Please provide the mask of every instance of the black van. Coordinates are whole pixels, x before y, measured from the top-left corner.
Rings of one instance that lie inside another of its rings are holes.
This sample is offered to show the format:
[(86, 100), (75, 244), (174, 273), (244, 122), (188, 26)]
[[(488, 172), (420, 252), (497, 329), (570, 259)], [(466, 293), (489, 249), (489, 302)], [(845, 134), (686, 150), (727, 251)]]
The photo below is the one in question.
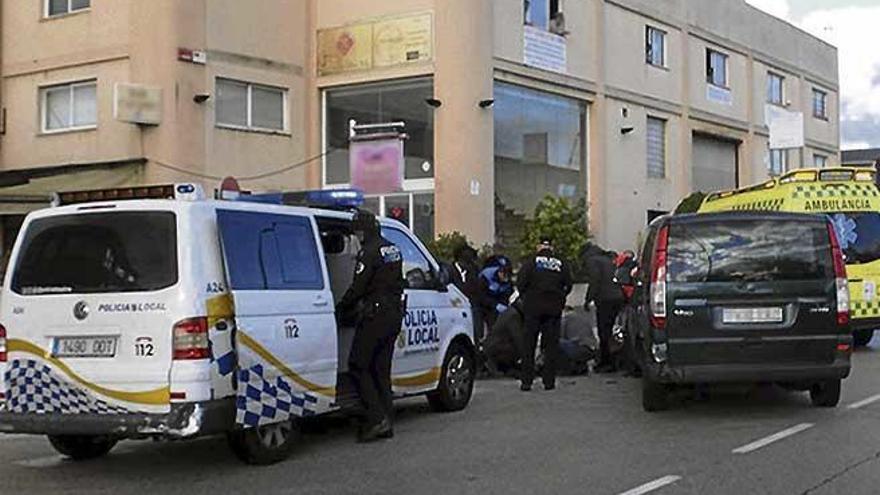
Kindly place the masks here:
[(849, 298), (844, 260), (832, 224), (824, 217), (804, 214), (730, 212), (713, 214), (664, 216), (651, 223), (640, 258), (639, 282), (633, 305), (628, 311), (626, 325), (634, 341), (635, 353), (643, 371), (642, 400), (646, 412), (668, 408), (668, 395), (675, 385), (729, 382), (774, 382), (799, 390), (809, 390), (813, 405), (832, 408), (839, 403), (841, 380), (849, 375), (852, 340), (849, 324)]

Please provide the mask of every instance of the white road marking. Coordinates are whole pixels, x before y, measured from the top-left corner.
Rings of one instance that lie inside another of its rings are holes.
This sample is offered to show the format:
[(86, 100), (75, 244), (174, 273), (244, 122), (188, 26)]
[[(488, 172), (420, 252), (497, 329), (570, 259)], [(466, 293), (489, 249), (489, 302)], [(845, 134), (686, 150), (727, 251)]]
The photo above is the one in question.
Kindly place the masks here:
[(875, 395), (860, 401), (851, 404), (847, 406), (847, 409), (851, 410), (860, 408), (866, 406), (875, 402), (880, 401), (880, 394)]
[(671, 484), (678, 482), (681, 478), (681, 476), (672, 475), (668, 475), (627, 491), (619, 495), (642, 495), (659, 489)]
[(24, 467), (33, 468), (46, 468), (60, 465), (65, 462), (65, 458), (58, 454), (55, 455), (42, 457), (22, 460), (14, 461), (13, 464)]
[(745, 454), (757, 450), (775, 442), (804, 431), (815, 426), (811, 423), (802, 423), (795, 426), (779, 432), (760, 439), (748, 444), (732, 450), (732, 453), (737, 454)]

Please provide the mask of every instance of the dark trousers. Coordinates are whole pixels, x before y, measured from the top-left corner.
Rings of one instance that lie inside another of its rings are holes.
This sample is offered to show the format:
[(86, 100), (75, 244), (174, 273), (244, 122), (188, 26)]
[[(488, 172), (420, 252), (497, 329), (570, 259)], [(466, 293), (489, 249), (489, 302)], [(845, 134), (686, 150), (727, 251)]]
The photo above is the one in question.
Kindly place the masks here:
[(349, 369), (365, 412), (365, 420), (368, 425), (378, 424), (385, 418), (391, 419), (393, 409), (392, 398), (391, 372), (393, 353), (402, 318), (400, 312), (392, 310), (378, 313), (373, 317), (365, 319), (355, 335), (349, 359)]
[[(482, 308), (476, 307), (472, 307), (472, 314), (474, 330), (474, 342), (478, 345), (483, 339), (486, 334), (485, 326), (486, 324), (485, 320), (484, 320)], [(491, 328), (488, 330), (491, 331)]]
[(598, 302), (596, 306), (598, 334), (600, 347), (599, 365), (612, 365), (610, 349), (613, 332), (614, 323), (623, 305), (623, 302)]
[(559, 351), (560, 326), (561, 314), (526, 314), (525, 316), (525, 330), (524, 346), (522, 358), (523, 367), (522, 372), (522, 382), (528, 384), (533, 383), (535, 372), (534, 359), (538, 336), (541, 335), (541, 347), (544, 358), (544, 363), (542, 373), (542, 379), (545, 386), (555, 386), (556, 370)]

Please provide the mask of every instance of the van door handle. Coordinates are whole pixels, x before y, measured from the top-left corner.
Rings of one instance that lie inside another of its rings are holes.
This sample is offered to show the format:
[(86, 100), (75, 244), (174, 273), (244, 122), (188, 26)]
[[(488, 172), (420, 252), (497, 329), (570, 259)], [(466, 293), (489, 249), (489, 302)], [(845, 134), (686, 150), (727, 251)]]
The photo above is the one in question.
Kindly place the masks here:
[(329, 304), (328, 300), (323, 297), (325, 296), (316, 296), (313, 302), (313, 305), (317, 307), (323, 307), (328, 305)]

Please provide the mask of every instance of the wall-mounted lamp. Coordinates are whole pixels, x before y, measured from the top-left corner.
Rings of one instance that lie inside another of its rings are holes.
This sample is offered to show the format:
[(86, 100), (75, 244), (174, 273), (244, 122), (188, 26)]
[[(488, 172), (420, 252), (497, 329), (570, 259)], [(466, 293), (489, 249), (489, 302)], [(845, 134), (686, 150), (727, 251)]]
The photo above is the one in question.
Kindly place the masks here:
[(433, 108), (438, 108), (442, 106), (442, 102), (438, 99), (434, 98), (428, 98), (424, 100), (426, 104), (432, 107)]
[(481, 108), (489, 108), (493, 106), (496, 100), (492, 99), (483, 99), (485, 100), (480, 100), (477, 105)]
[(634, 126), (625, 126), (621, 127), (620, 132), (622, 135), (626, 135), (631, 133), (635, 130)]
[(198, 93), (193, 96), (193, 101), (198, 104), (200, 104), (204, 103), (210, 99), (212, 94), (208, 93)]

